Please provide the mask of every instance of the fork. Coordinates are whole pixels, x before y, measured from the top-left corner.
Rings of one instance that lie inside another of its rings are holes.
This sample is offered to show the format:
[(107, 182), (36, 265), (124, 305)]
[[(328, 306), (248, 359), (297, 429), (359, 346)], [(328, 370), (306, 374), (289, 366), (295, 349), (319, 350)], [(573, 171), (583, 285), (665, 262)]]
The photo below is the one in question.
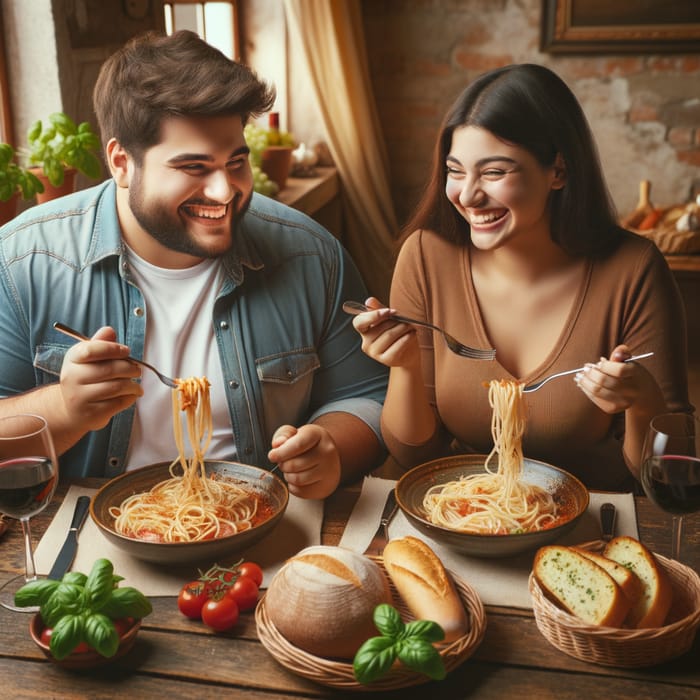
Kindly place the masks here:
[[(427, 327), (441, 333), (449, 349), (453, 352), (463, 357), (480, 360), (493, 360), (497, 352), (493, 349), (478, 349), (462, 344), (444, 330), (428, 322), (407, 317), (396, 314), (390, 317), (399, 322)], [(345, 301), (342, 307), (345, 312), (353, 315), (357, 315), (364, 312), (372, 310), (365, 305), (355, 301)]]
[[(551, 380), (559, 377), (574, 374), (583, 371), (586, 367), (581, 367), (579, 368), (552, 374), (539, 381), (529, 385), (525, 386), (522, 390), (523, 393), (529, 393), (538, 390), (545, 384)], [(650, 357), (655, 353), (652, 352), (648, 352), (643, 354), (637, 355), (624, 360), (624, 362), (630, 362)]]
[[(129, 356), (127, 359), (132, 362), (147, 368), (154, 372), (162, 383), (171, 388), (177, 388), (178, 384), (174, 379), (163, 374), (147, 362)], [(54, 322), (53, 327), (58, 331), (77, 340), (91, 340), (88, 337), (69, 327), (59, 322)]]

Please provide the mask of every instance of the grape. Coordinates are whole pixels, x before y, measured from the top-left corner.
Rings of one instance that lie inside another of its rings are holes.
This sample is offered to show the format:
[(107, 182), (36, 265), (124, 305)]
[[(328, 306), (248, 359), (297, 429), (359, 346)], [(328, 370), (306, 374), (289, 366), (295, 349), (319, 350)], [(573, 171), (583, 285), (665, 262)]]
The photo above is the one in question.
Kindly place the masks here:
[[(268, 145), (268, 138), (269, 130), (254, 123), (247, 123), (244, 128), (244, 136), (247, 145), (250, 150), (249, 159), (253, 173), (254, 187), (255, 191), (268, 196), (272, 196), (278, 192), (279, 188), (275, 182), (270, 180), (266, 174), (261, 170), (262, 157), (262, 153)], [(280, 132), (280, 144), (287, 146), (295, 146), (294, 137), (288, 132)]]

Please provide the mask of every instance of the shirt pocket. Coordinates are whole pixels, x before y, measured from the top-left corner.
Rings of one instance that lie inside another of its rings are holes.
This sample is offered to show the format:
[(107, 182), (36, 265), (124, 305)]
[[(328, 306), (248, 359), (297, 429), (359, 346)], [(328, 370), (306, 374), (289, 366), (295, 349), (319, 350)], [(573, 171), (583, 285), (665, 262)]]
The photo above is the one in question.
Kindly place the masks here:
[(62, 365), (66, 354), (70, 346), (66, 345), (49, 344), (41, 344), (36, 347), (33, 363), (37, 386), (46, 384), (55, 383), (60, 376)]
[(314, 350), (298, 350), (265, 357), (256, 360), (256, 372), (260, 382), (265, 429), (266, 434), (271, 436), (280, 425), (286, 424), (299, 425), (309, 414), (309, 407), (315, 371), (320, 367), (320, 359)]

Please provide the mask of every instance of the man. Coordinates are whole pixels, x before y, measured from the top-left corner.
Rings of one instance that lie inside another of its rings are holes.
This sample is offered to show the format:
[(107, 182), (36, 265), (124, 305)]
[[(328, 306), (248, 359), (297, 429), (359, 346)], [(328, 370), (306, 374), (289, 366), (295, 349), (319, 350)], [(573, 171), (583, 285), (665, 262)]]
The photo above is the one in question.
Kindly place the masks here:
[[(167, 37), (149, 34), (132, 40), (104, 63), (95, 87), (94, 101), (111, 181), (28, 211), (3, 228), (0, 235), (0, 396), (0, 415), (32, 411), (48, 418), (64, 475), (113, 477), (125, 470), (175, 458), (170, 390), (151, 373), (128, 361), (129, 354), (146, 360), (171, 377), (207, 376), (210, 382), (214, 430), (207, 457), (281, 467), (292, 493), (307, 498), (325, 498), (340, 484), (376, 466), (384, 453), (379, 436), (379, 416), (386, 386), (386, 370), (363, 354), (349, 318), (340, 310), (343, 300), (367, 296), (360, 275), (338, 242), (308, 217), (255, 193), (243, 130), (246, 121), (270, 109), (276, 95), (247, 68), (230, 60), (189, 31)], [(76, 344), (53, 329), (56, 320), (92, 336)]]

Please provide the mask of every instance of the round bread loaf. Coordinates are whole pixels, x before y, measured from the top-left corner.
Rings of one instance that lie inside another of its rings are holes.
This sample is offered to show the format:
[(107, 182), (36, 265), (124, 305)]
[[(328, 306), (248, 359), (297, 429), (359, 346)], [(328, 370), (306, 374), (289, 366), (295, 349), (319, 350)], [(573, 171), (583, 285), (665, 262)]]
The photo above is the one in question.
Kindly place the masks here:
[(296, 646), (316, 655), (332, 658), (353, 658), (362, 643), (371, 637), (380, 635), (373, 622), (373, 614), (377, 605), (392, 602), (388, 580), (382, 569), (369, 558), (345, 548), (319, 545), (306, 548), (287, 561), (272, 579), (265, 595), (265, 605), (269, 618), (282, 635)]

